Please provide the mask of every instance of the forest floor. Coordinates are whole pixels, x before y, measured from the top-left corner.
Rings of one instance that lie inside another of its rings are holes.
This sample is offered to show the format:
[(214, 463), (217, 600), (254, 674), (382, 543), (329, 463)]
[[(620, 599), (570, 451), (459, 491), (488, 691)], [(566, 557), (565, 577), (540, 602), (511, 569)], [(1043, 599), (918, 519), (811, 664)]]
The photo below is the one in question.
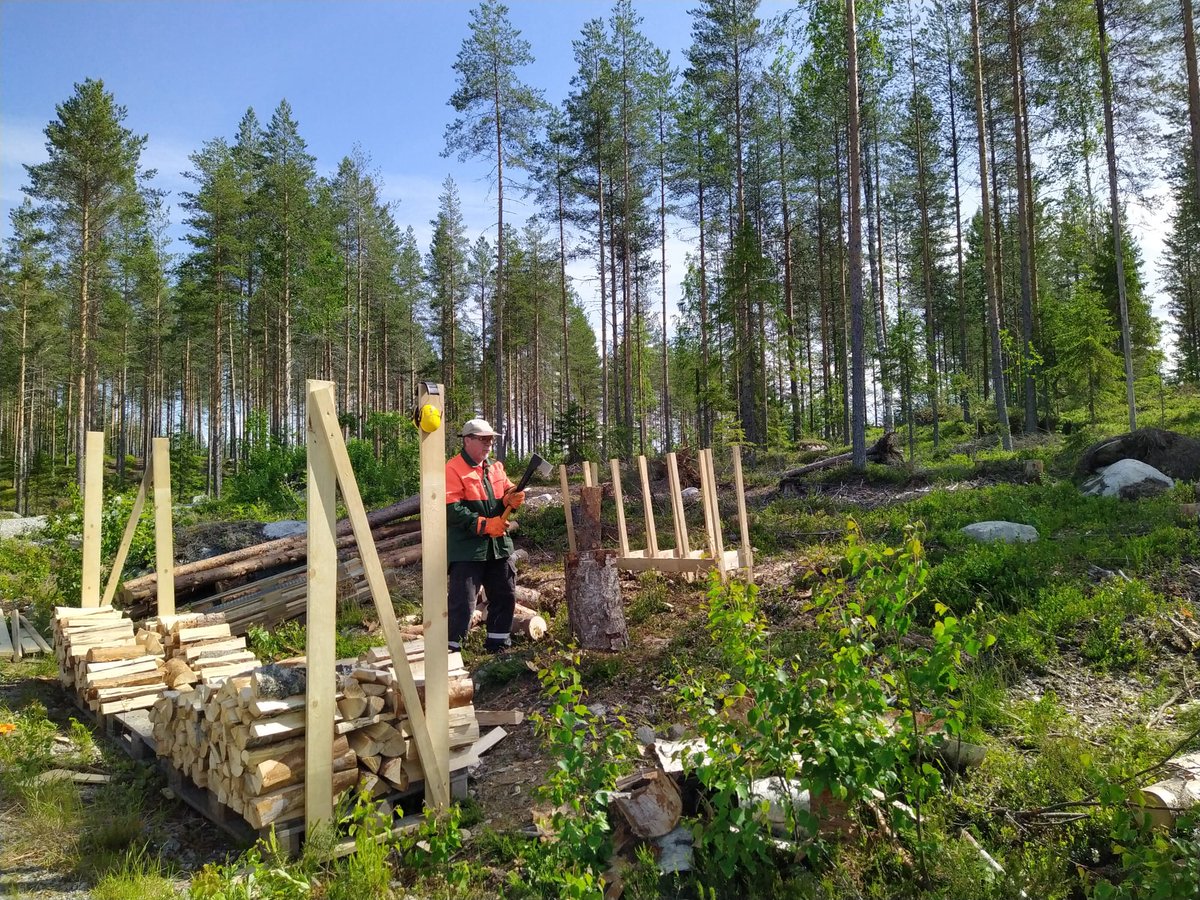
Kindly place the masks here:
[[(979, 602), (985, 624), (998, 638), (994, 649), (971, 663), (961, 685), (966, 737), (986, 747), (989, 755), (979, 771), (948, 778), (939, 806), (928, 815), (948, 836), (969, 825), (1000, 862), (1019, 873), (1028, 896), (1080, 898), (1118, 866), (1106, 834), (1111, 818), (1081, 819), (1062, 827), (1027, 817), (1028, 810), (1060, 801), (1086, 800), (1101, 768), (1113, 781), (1159, 762), (1170, 749), (1200, 747), (1200, 669), (1190, 627), (1200, 583), (1200, 535), (1176, 512), (1190, 485), (1166, 497), (1129, 504), (1083, 500), (1066, 476), (1070, 463), (1053, 441), (1038, 437), (1009, 455), (956, 447), (925, 470), (872, 472), (866, 479), (841, 470), (819, 473), (801, 494), (779, 492), (777, 479), (796, 459), (764, 461), (746, 472), (759, 609), (776, 643), (803, 649), (819, 628), (809, 600), (837, 573), (850, 518), (870, 541), (895, 546), (909, 523), (921, 520), (930, 570), (928, 595), (963, 614)], [(52, 898), (148, 896), (137, 867), (163, 874), (161, 897), (183, 889), (203, 867), (241, 852), (221, 832), (170, 797), (157, 773), (134, 764), (74, 723), (81, 715), (57, 684), (51, 661), (0, 662), (0, 719), (19, 726), (0, 743), (0, 790), (8, 791), (20, 766), (40, 770), (60, 766), (113, 775), (114, 782), (73, 794), (60, 783), (0, 800), (0, 896)], [(618, 654), (583, 654), (578, 665), (590, 714), (603, 728), (653, 731), (657, 739), (691, 733), (673, 678), (706, 665), (707, 585), (645, 574), (621, 577), (631, 644)], [(552, 638), (491, 658), (470, 641), (464, 655), (476, 679), (476, 708), (546, 714), (548, 702), (535, 674), (557, 655), (567, 634), (563, 565), (565, 535), (557, 488), (532, 488), (529, 495), (551, 494), (551, 504), (528, 512), (517, 542), (531, 551), (518, 580), (539, 591)], [(483, 874), (461, 896), (495, 896), (505, 868), (486, 835), (526, 833), (556, 758), (528, 716), (472, 770), (465, 858), (474, 858)], [(923, 889), (895, 885), (912, 871), (852, 842), (832, 854), (832, 871), (801, 873), (815, 896), (954, 896), (987, 876), (951, 853)], [(1027, 549), (975, 547), (956, 535), (960, 526), (988, 518), (1034, 523), (1043, 539)], [(193, 533), (181, 543), (199, 548), (247, 539), (254, 527), (247, 523)], [(727, 547), (738, 542), (729, 474), (718, 471)], [(1024, 484), (1024, 458), (1042, 458), (1051, 463), (1042, 484)], [(135, 894), (109, 893), (114, 873), (140, 886)], [(997, 880), (976, 896), (1007, 896), (1014, 882)], [(113, 863), (130, 847), (144, 847), (142, 863)], [(667, 510), (666, 481), (651, 484), (656, 506)], [(640, 512), (630, 508), (631, 543), (638, 547)], [(615, 544), (610, 501), (605, 511), (605, 540)]]

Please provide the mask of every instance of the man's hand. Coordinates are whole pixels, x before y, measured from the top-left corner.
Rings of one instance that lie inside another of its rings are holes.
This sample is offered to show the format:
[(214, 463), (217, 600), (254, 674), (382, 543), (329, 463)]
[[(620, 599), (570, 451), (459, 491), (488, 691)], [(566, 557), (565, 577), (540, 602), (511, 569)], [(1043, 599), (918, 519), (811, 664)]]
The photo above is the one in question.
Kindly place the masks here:
[(522, 505), (525, 499), (525, 491), (518, 491), (514, 489), (507, 492), (503, 495), (502, 500), (505, 507), (514, 511)]
[(492, 538), (499, 538), (504, 536), (506, 532), (506, 522), (502, 516), (486, 517), (481, 517), (477, 526), (477, 533), (483, 534)]

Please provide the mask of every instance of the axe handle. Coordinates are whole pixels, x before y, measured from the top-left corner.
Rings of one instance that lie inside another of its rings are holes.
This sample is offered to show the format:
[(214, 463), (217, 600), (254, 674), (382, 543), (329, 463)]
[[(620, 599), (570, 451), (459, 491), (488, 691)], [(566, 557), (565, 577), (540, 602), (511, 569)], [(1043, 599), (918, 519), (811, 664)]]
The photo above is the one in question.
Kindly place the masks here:
[[(524, 491), (541, 463), (540, 458), (535, 454), (530, 460), (520, 480), (514, 489), (518, 492)], [(512, 514), (515, 510), (506, 506), (502, 514), (502, 520), (507, 523)]]

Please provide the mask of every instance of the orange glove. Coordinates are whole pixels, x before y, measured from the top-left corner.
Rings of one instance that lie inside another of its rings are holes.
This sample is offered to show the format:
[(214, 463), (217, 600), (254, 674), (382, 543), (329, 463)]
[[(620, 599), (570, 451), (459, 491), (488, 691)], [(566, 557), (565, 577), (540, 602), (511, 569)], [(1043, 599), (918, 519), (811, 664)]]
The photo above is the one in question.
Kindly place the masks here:
[(506, 532), (506, 523), (502, 516), (495, 516), (493, 517), (480, 517), (477, 526), (477, 533), (485, 535), (492, 538), (499, 538), (504, 536)]
[(525, 499), (525, 491), (510, 490), (503, 495), (502, 500), (505, 507), (514, 511), (522, 505)]

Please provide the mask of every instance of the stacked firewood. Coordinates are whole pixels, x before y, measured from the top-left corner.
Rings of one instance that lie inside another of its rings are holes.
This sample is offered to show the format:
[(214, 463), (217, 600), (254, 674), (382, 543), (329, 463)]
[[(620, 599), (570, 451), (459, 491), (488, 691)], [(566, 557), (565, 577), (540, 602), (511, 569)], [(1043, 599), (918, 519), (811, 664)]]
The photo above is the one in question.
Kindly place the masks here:
[(169, 687), (176, 689), (202, 682), (206, 684), (247, 672), (262, 664), (246, 646), (246, 637), (233, 635), (223, 613), (185, 613), (177, 615), (162, 616), (152, 621), (165, 654), (166, 680)]
[[(150, 713), (158, 755), (169, 758), (173, 765), (258, 829), (303, 816), (304, 800), (306, 671), (300, 658), (287, 664), (266, 666), (226, 677), (221, 683), (199, 684), (193, 689), (166, 692)], [(408, 791), (425, 778), (386, 652), (372, 651), (354, 667), (338, 672), (333, 743), (333, 792), (336, 797), (357, 785), (365, 793), (384, 800), (394, 790)], [(480, 736), (472, 704), (472, 682), (457, 654), (451, 657), (450, 747), (466, 748)], [(424, 688), (423, 644), (418, 641), (408, 644), (410, 660), (420, 690)], [(469, 751), (452, 755), (451, 770), (460, 769), (476, 761)]]
[(55, 650), (62, 684), (73, 687), (92, 709), (104, 715), (151, 707), (166, 686), (163, 679), (165, 669), (160, 650), (143, 629), (136, 632), (132, 621), (122, 612), (111, 607), (79, 608), (60, 607), (55, 610), (53, 630)]

